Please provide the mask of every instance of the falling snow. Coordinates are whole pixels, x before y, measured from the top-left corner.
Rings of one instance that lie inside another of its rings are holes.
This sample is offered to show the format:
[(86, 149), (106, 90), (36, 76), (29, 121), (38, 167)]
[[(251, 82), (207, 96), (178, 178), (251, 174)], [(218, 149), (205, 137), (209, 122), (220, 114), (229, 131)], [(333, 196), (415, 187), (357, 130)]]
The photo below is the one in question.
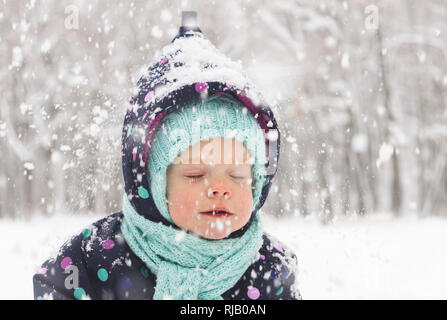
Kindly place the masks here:
[[(121, 143), (122, 123), (137, 83), (150, 61), (170, 57), (169, 64), (187, 61), (186, 65), (170, 75), (171, 85), (155, 89), (154, 98), (161, 99), (168, 93), (185, 85), (225, 78), (229, 85), (258, 86), (274, 112), (281, 134), (270, 131), (266, 137), (270, 144), (281, 138), (281, 154), (276, 177), (263, 208), (270, 229), (291, 245), (300, 260), (300, 288), (304, 298), (445, 298), (445, 219), (447, 208), (447, 111), (446, 107), (447, 77), (447, 50), (446, 7), (430, 1), (410, 6), (401, 0), (380, 7), (378, 24), (364, 10), (369, 3), (344, 1), (288, 2), (221, 1), (212, 6), (204, 5), (198, 19), (208, 38), (190, 42), (180, 40), (168, 50), (161, 50), (178, 32), (179, 10), (188, 9), (188, 1), (173, 6), (160, 1), (120, 2), (101, 1), (80, 6), (79, 25), (67, 23), (66, 3), (55, 1), (32, 1), (3, 4), (0, 10), (0, 52), (4, 62), (0, 67), (1, 100), (0, 123), (1, 168), (0, 173), (0, 231), (9, 241), (0, 243), (0, 249), (5, 255), (0, 275), (0, 298), (31, 298), (31, 276), (39, 263), (78, 228), (96, 220), (87, 213), (99, 215), (119, 211), (124, 187), (121, 165)], [(200, 49), (210, 41), (217, 50), (208, 54)], [(261, 97), (249, 89), (248, 94), (256, 104)], [(218, 68), (205, 68), (204, 62), (213, 60)], [(181, 242), (184, 234), (178, 232), (174, 241)], [(113, 264), (128, 264), (130, 260), (120, 259)], [(173, 55), (180, 46), (185, 50), (178, 56)], [(158, 109), (146, 119), (154, 119)], [(257, 276), (270, 277), (267, 271)], [(226, 227), (215, 223), (214, 228)]]

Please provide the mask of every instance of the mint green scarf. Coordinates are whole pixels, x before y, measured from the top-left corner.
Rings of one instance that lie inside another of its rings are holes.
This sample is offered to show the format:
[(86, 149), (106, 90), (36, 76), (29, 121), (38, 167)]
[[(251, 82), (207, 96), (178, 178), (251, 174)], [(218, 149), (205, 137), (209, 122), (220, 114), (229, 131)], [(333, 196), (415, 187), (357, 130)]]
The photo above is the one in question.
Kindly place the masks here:
[(124, 218), (121, 224), (121, 230), (130, 248), (147, 266), (157, 276), (154, 300), (166, 299), (183, 300), (222, 300), (221, 295), (235, 285), (256, 257), (263, 241), (262, 236), (262, 223), (258, 212), (250, 227), (241, 237), (232, 239), (212, 240), (203, 239), (190, 233), (150, 221), (137, 213), (128, 199), (127, 194), (123, 197), (123, 210)]

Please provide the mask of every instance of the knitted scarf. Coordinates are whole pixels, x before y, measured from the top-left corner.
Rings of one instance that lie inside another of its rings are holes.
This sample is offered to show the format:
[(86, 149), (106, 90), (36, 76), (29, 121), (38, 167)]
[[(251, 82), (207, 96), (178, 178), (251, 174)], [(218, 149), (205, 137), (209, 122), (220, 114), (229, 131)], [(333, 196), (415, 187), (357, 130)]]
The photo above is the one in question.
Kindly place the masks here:
[(235, 285), (256, 257), (263, 241), (262, 236), (262, 222), (258, 212), (250, 227), (244, 235), (238, 238), (231, 239), (209, 240), (201, 238), (193, 234), (151, 221), (138, 214), (135, 210), (125, 194), (123, 200), (123, 210), (124, 218), (121, 224), (121, 229), (125, 239), (131, 249), (147, 266), (156, 276), (156, 285), (153, 300), (167, 299), (182, 300), (222, 300), (221, 295)]

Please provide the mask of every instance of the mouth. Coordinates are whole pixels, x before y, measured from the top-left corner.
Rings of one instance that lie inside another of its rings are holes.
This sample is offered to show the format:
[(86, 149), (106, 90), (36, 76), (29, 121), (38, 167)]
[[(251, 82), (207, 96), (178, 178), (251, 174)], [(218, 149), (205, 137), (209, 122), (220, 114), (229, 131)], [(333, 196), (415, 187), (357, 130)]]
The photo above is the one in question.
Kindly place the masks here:
[(213, 209), (215, 210), (211, 210), (200, 212), (201, 214), (214, 217), (227, 217), (232, 215), (234, 214), (226, 210), (219, 209)]

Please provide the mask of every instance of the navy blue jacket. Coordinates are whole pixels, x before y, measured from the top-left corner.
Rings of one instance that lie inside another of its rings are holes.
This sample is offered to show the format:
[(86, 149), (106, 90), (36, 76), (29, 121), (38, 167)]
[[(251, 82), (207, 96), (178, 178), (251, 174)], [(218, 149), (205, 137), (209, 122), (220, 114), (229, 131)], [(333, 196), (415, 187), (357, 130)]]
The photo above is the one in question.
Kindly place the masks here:
[[(33, 277), (35, 299), (152, 299), (155, 291), (156, 277), (145, 265), (143, 261), (133, 253), (125, 241), (120, 229), (120, 222), (123, 216), (120, 211), (96, 222), (65, 243), (59, 251), (56, 257), (49, 259), (42, 265), (42, 269)], [(226, 300), (247, 300), (252, 299), (273, 300), (284, 299), (288, 300), (301, 298), (295, 282), (296, 274), (297, 258), (292, 252), (272, 236), (264, 234), (263, 238), (264, 242), (258, 256), (233, 288), (224, 293), (222, 297)]]
[[(195, 100), (219, 94), (230, 95), (239, 100), (255, 118), (264, 132), (268, 160), (266, 176), (260, 199), (247, 224), (242, 228), (230, 234), (227, 238), (239, 237), (245, 233), (265, 201), (276, 174), (280, 150), (280, 134), (273, 112), (239, 67), (217, 50), (199, 29), (189, 30), (182, 28), (170, 44), (161, 50), (161, 54), (138, 81), (136, 93), (130, 100), (122, 131), (122, 162), (125, 191), (137, 212), (145, 218), (178, 229), (176, 225), (166, 220), (159, 212), (152, 197), (147, 176), (147, 161), (152, 134), (164, 116)], [(98, 221), (70, 240), (61, 248), (57, 256), (46, 261), (39, 272), (33, 277), (35, 298), (72, 299), (152, 299), (155, 285), (155, 277), (139, 258), (132, 252), (125, 241), (120, 229), (122, 213), (118, 212)], [(234, 287), (223, 294), (223, 299), (301, 299), (295, 284), (297, 260), (296, 256), (277, 240), (264, 233), (262, 247), (257, 258)]]

